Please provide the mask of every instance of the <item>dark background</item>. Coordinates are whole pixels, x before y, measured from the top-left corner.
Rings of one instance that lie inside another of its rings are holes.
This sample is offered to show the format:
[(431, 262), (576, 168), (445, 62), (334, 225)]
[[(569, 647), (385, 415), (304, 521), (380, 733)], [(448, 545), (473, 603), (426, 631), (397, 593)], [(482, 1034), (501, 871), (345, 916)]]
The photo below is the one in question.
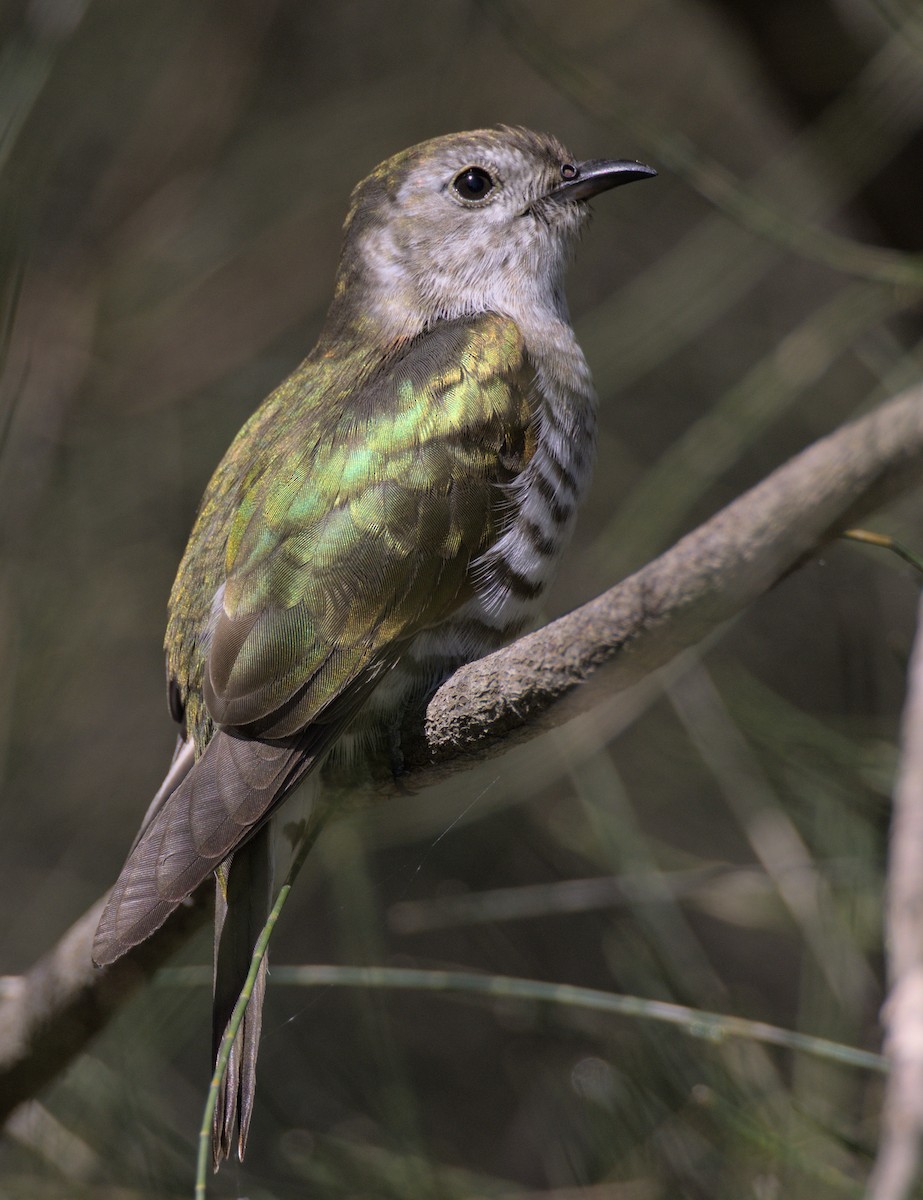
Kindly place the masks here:
[[(923, 23), (918, 5), (889, 0), (643, 0), (516, 3), (255, 0), (37, 0), (0, 6), (0, 704), (0, 969), (11, 975), (31, 964), (111, 882), (172, 751), (160, 653), (168, 590), (206, 480), (246, 415), (310, 348), (328, 301), (349, 188), (385, 156), (432, 135), (506, 121), (554, 132), (578, 157), (637, 156), (660, 169), (659, 179), (600, 199), (571, 277), (572, 316), (601, 392), (602, 432), (596, 482), (546, 615), (555, 616), (611, 585), (813, 439), (919, 378), (923, 231)], [(273, 961), (441, 966), (590, 986), (738, 1014), (875, 1050), (882, 990), (881, 904), (890, 790), (918, 579), (894, 558), (841, 542), (800, 570), (654, 687), (424, 795), (394, 801), (328, 831), (280, 926)], [(880, 1077), (740, 1041), (710, 1042), (662, 1025), (551, 1006), (406, 993), (270, 986), (249, 1160), (217, 1177), (214, 1196), (454, 1199), (541, 1196), (619, 1199), (858, 1197), (876, 1144)], [(165, 980), (133, 1003), (0, 1142), (0, 1194), (18, 1198), (188, 1196), (208, 1067), (208, 990)], [(906, 502), (873, 524), (920, 548), (920, 503)], [(183, 961), (208, 961), (204, 934)]]

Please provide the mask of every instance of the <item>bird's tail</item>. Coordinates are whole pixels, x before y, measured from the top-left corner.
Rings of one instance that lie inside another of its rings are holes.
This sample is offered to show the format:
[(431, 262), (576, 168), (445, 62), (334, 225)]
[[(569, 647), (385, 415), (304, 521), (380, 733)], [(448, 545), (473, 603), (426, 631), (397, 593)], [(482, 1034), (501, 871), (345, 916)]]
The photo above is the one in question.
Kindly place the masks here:
[[(213, 1009), (213, 1057), (215, 1061), (230, 1018), (237, 1004), (249, 973), (254, 947), (268, 917), (272, 902), (273, 853), (270, 826), (267, 822), (249, 841), (222, 864), (216, 874), (214, 994)], [(236, 1142), (238, 1157), (243, 1160), (253, 1107), (258, 1053), (268, 959), (263, 958), (241, 1026), (235, 1039), (215, 1110), (212, 1139), (213, 1164), (216, 1170), (224, 1158), (231, 1156)]]

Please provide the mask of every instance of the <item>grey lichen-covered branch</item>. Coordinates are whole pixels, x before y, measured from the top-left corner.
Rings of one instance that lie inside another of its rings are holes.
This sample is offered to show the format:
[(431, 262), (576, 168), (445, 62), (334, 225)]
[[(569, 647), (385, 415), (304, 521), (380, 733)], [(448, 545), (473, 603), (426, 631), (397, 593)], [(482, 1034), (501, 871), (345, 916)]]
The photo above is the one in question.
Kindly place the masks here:
[[(604, 697), (634, 684), (751, 603), (831, 537), (923, 478), (923, 387), (900, 396), (808, 448), (642, 570), (575, 611), (493, 655), (462, 668), (439, 689), (417, 727), (404, 732), (405, 784), (419, 787), (567, 721)], [(83, 916), (56, 946), (24, 976), (7, 981), (0, 997), (0, 1120), (51, 1080), (200, 922), (205, 901), (199, 898), (179, 911), (148, 943), (103, 972), (91, 967), (90, 946), (99, 906)]]

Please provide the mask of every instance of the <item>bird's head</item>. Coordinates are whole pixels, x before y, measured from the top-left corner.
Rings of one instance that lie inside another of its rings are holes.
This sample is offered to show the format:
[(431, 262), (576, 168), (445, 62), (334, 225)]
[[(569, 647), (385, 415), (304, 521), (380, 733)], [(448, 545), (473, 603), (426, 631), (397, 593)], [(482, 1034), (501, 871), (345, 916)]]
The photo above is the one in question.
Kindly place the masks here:
[(486, 311), (498, 312), (516, 319), (566, 315), (562, 278), (573, 243), (588, 214), (587, 201), (595, 194), (656, 173), (642, 164), (623, 160), (577, 161), (556, 139), (521, 128), (501, 127), (439, 137), (411, 148), (384, 162), (354, 189), (346, 222), (334, 307), (373, 320), (385, 337), (411, 336), (437, 320)]

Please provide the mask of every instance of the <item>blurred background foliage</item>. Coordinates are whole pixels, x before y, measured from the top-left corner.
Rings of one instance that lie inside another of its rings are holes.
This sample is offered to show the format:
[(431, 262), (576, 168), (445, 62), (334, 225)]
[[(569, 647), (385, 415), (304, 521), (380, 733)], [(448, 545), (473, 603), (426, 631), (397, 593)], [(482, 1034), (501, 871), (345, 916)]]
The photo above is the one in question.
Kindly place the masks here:
[[(329, 297), (349, 188), (389, 153), (434, 134), (505, 121), (553, 131), (579, 156), (638, 156), (661, 169), (659, 180), (602, 199), (571, 276), (571, 311), (602, 395), (602, 433), (596, 482), (547, 614), (551, 618), (611, 585), (807, 443), (920, 376), (923, 224), (923, 7), (912, 0), (681, 0), (383, 3), (369, 0), (6, 0), (0, 10), (0, 823), (0, 963), (7, 974), (26, 968), (111, 883), (172, 750), (160, 651), (168, 590), (205, 482), (244, 417), (311, 347)], [(918, 581), (897, 559), (842, 542), (805, 565), (711, 643), (642, 692), (447, 785), (346, 820), (326, 834), (284, 916), (273, 961), (440, 966), (584, 985), (738, 1014), (876, 1049), (882, 988), (881, 909), (889, 792)], [(668, 1027), (572, 1009), (431, 994), (270, 986), (249, 1160), (216, 1178), (215, 1197), (621, 1199), (859, 1197), (876, 1142), (881, 1077), (750, 1044), (700, 1040)], [(19, 1199), (187, 1196), (208, 1069), (208, 991), (171, 982), (153, 986), (10, 1129), (0, 1147), (0, 1195)], [(876, 526), (920, 547), (920, 498), (882, 515)], [(204, 934), (184, 961), (209, 960)]]

